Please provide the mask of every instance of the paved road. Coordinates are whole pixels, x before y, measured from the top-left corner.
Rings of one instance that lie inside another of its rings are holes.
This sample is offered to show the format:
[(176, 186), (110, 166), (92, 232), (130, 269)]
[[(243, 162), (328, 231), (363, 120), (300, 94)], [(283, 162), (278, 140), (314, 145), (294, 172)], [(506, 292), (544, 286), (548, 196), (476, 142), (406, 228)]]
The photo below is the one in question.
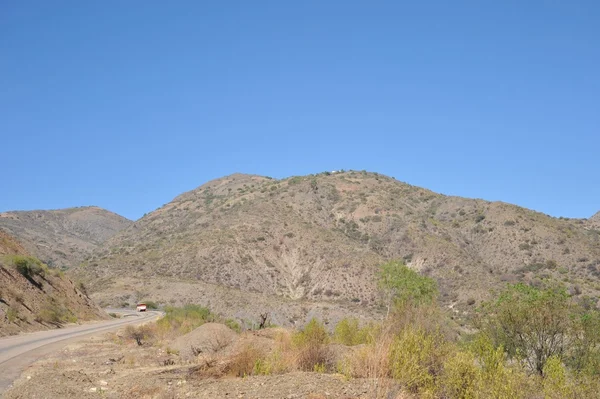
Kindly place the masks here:
[(129, 310), (115, 309), (111, 309), (107, 311), (123, 314), (122, 318), (84, 325), (12, 336), (0, 339), (0, 396), (22, 372), (28, 366), (40, 358), (61, 348), (69, 343), (101, 333), (115, 330), (126, 325), (144, 323), (160, 317), (163, 313), (156, 311), (141, 313)]

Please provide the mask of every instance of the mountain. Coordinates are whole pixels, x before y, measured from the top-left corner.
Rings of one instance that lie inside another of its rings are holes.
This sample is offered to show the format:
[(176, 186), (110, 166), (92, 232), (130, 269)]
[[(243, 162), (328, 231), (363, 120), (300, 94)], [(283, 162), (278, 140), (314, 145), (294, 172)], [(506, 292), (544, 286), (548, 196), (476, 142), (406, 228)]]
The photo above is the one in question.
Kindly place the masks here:
[(457, 308), (467, 309), (507, 283), (521, 281), (539, 285), (543, 279), (551, 278), (564, 282), (574, 294), (595, 302), (600, 291), (600, 232), (586, 228), (586, 220), (555, 218), (510, 204), (442, 195), (375, 173), (350, 171), (295, 177), (279, 180), (253, 175), (236, 174), (212, 181), (184, 194), (132, 224), (111, 238), (73, 273), (93, 283), (95, 299), (114, 304), (150, 297), (168, 303), (200, 301), (232, 312), (237, 306), (249, 309), (254, 301), (266, 301), (262, 306), (276, 306), (276, 298), (302, 302), (306, 315), (318, 302), (323, 309), (346, 304), (362, 309), (378, 303), (376, 276), (377, 266), (386, 260), (402, 258), (412, 268), (438, 280), (444, 303)]
[(67, 322), (106, 318), (106, 314), (94, 304), (81, 287), (75, 284), (57, 269), (50, 269), (35, 258), (31, 257), (20, 243), (13, 237), (0, 231), (0, 336), (15, 334), (20, 332), (37, 330), (58, 327)]
[(56, 210), (22, 211), (0, 213), (0, 229), (18, 239), (29, 252), (39, 258), (51, 267), (66, 268), (81, 261), (83, 257), (97, 248), (111, 236), (130, 225), (131, 221), (123, 217), (98, 207), (81, 207)]

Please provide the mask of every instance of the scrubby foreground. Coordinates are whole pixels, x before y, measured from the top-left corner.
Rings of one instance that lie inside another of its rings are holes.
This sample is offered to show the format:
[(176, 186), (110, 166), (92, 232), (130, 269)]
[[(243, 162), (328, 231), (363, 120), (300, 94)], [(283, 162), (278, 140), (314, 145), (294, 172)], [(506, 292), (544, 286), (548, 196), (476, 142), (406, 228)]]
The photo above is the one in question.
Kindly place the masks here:
[(94, 397), (99, 394), (112, 398), (228, 398), (541, 398), (596, 398), (600, 389), (600, 314), (576, 302), (563, 288), (550, 281), (542, 289), (520, 284), (507, 286), (498, 298), (485, 304), (473, 322), (478, 329), (469, 334), (458, 328), (438, 304), (436, 283), (431, 279), (418, 274), (399, 262), (390, 262), (380, 266), (379, 283), (389, 311), (383, 321), (366, 323), (351, 318), (342, 320), (329, 332), (320, 320), (313, 319), (299, 330), (270, 326), (267, 318), (253, 330), (244, 330), (236, 320), (221, 318), (201, 306), (189, 305), (182, 308), (166, 308), (166, 316), (155, 323), (129, 328), (96, 341), (71, 347), (32, 369), (6, 394), (6, 398), (43, 397)]

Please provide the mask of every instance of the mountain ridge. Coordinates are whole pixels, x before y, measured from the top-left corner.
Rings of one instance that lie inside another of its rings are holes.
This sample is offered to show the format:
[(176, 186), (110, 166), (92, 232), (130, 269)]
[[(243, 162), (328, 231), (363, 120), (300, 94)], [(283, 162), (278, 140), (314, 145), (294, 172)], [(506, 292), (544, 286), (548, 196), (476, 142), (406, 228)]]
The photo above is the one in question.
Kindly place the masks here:
[(19, 240), (28, 251), (52, 267), (68, 268), (80, 261), (85, 255), (97, 248), (112, 235), (129, 225), (132, 222), (119, 215), (96, 206), (89, 206), (52, 210), (16, 211), (0, 212), (0, 228)]
[[(597, 300), (600, 259), (600, 233), (588, 228), (585, 219), (555, 218), (511, 204), (443, 195), (377, 173), (350, 171), (297, 176), (279, 180), (257, 175), (235, 174), (212, 180), (175, 198), (110, 238), (73, 272), (90, 281), (98, 282), (96, 295), (108, 301), (101, 292), (114, 289), (122, 275), (149, 281), (164, 278), (203, 282), (236, 290), (300, 300), (356, 302), (370, 307), (379, 301), (375, 275), (378, 264), (390, 259), (403, 259), (411, 267), (438, 280), (444, 303), (464, 305), (484, 299), (491, 290), (510, 282), (522, 281), (539, 285), (544, 278), (563, 280), (578, 295)], [(147, 295), (159, 296), (167, 301), (178, 299), (153, 288)]]

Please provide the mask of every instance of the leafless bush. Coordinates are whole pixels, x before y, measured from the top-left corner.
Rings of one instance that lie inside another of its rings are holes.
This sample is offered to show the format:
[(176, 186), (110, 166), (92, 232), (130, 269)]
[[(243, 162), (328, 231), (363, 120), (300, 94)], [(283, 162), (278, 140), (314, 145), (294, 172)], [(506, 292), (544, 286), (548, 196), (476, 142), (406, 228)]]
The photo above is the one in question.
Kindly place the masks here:
[(128, 326), (125, 331), (125, 337), (129, 339), (135, 340), (138, 346), (142, 346), (146, 343), (148, 343), (155, 338), (155, 330), (151, 326), (147, 325), (141, 325), (143, 326), (136, 327), (132, 326)]

